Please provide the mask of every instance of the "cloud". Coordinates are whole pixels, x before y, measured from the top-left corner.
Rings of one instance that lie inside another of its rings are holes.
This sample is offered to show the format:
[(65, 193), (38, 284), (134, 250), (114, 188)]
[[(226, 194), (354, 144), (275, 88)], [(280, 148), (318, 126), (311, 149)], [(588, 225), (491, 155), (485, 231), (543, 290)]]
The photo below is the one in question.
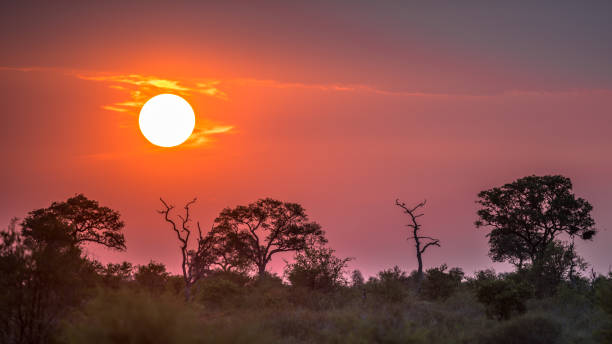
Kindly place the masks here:
[[(189, 97), (194, 94), (200, 94), (224, 100), (229, 99), (226, 93), (219, 89), (220, 81), (216, 80), (199, 81), (177, 80), (137, 74), (109, 74), (77, 73), (77, 77), (83, 80), (106, 83), (108, 87), (124, 92), (129, 99), (102, 106), (103, 109), (137, 116), (140, 109), (149, 98), (161, 93), (171, 93)], [(188, 147), (198, 146), (210, 141), (208, 136), (229, 133), (235, 126), (212, 123), (208, 119), (199, 118), (192, 134), (184, 145)]]

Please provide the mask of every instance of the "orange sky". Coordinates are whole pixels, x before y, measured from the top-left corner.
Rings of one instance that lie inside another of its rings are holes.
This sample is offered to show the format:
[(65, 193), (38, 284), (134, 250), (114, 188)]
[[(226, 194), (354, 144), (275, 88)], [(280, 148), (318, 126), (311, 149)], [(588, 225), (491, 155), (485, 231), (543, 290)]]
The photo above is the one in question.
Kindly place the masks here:
[[(408, 203), (428, 199), (423, 230), (442, 240), (442, 247), (427, 251), (426, 266), (444, 263), (470, 271), (495, 265), (488, 259), (485, 232), (474, 228), (477, 192), (531, 174), (561, 173), (573, 179), (576, 193), (592, 202), (598, 228), (612, 228), (611, 201), (610, 117), (612, 108), (612, 78), (609, 71), (610, 42), (604, 40), (609, 24), (600, 19), (601, 7), (576, 11), (564, 5), (552, 18), (546, 8), (501, 8), (485, 12), (477, 5), (470, 9), (378, 6), (372, 9), (362, 3), (299, 8), (271, 3), (264, 8), (230, 5), (152, 3), (148, 8), (111, 2), (94, 8), (81, 5), (3, 5), (0, 101), (3, 109), (0, 152), (6, 167), (0, 170), (0, 220), (7, 224), (10, 218), (81, 192), (123, 213), (128, 250), (122, 254), (92, 248), (90, 253), (104, 261), (163, 262), (177, 272), (179, 257), (175, 237), (156, 212), (160, 195), (179, 206), (196, 195), (199, 199), (194, 214), (207, 229), (222, 207), (248, 203), (264, 196), (302, 203), (313, 220), (321, 223), (338, 255), (357, 258), (350, 264), (369, 274), (397, 264), (408, 271), (416, 267), (412, 245), (406, 241), (405, 219), (393, 202), (398, 196)], [(152, 146), (139, 132), (137, 117), (140, 104), (153, 95), (167, 92), (180, 94), (192, 104), (197, 116), (196, 133), (185, 145), (169, 149)], [(580, 253), (600, 271), (609, 269), (612, 231), (601, 231), (595, 241), (579, 245)], [(582, 24), (580, 31), (565, 32), (568, 19)], [(282, 260), (277, 258), (272, 271), (281, 272)]]

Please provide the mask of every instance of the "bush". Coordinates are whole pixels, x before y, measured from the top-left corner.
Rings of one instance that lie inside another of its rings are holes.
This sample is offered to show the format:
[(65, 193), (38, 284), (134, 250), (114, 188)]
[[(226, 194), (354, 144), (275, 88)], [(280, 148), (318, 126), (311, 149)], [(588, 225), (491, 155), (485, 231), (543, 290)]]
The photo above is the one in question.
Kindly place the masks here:
[(481, 335), (478, 342), (482, 344), (552, 344), (557, 343), (561, 336), (562, 329), (560, 324), (542, 315), (526, 315), (501, 324), (488, 333)]
[(594, 283), (595, 291), (595, 295), (597, 304), (608, 316), (607, 321), (603, 328), (598, 335), (603, 343), (612, 343), (612, 271), (607, 278), (600, 276)]
[(166, 289), (166, 285), (168, 281), (169, 274), (166, 270), (166, 266), (162, 263), (158, 263), (151, 261), (146, 265), (140, 265), (137, 267), (137, 271), (134, 275), (134, 279), (139, 286), (148, 291), (154, 293), (161, 293)]
[(153, 296), (148, 293), (139, 293), (123, 289), (123, 290), (101, 293), (85, 305), (82, 311), (74, 315), (71, 320), (64, 323), (60, 342), (69, 343), (196, 343), (201, 341), (203, 335), (196, 311), (177, 298), (167, 295)]
[(238, 303), (237, 300), (243, 292), (243, 288), (234, 282), (224, 278), (212, 277), (199, 281), (197, 288), (196, 299), (206, 305), (214, 307), (227, 306)]
[(525, 302), (532, 296), (532, 288), (527, 284), (523, 282), (518, 282), (508, 276), (505, 278), (483, 279), (476, 282), (476, 292), (478, 301), (484, 304), (486, 308), (486, 312), (487, 316), (501, 320), (509, 319), (514, 313), (523, 314), (526, 310)]
[(383, 299), (384, 301), (397, 302), (404, 300), (410, 293), (408, 288), (409, 278), (404, 271), (403, 271), (396, 266), (394, 268), (385, 270), (379, 272), (377, 278), (370, 278), (366, 284), (366, 293)]
[(463, 271), (459, 268), (453, 268), (446, 273), (447, 266), (444, 264), (439, 267), (428, 269), (427, 271), (421, 287), (421, 295), (427, 299), (432, 300), (442, 300), (446, 299), (455, 292), (460, 285), (464, 275)]
[(323, 247), (315, 248), (308, 248), (302, 252), (296, 254), (294, 263), (286, 265), (285, 273), (292, 286), (307, 288), (312, 290), (329, 291), (348, 284), (345, 277), (345, 271), (347, 264), (351, 259), (347, 258), (342, 259), (334, 255), (334, 249)]

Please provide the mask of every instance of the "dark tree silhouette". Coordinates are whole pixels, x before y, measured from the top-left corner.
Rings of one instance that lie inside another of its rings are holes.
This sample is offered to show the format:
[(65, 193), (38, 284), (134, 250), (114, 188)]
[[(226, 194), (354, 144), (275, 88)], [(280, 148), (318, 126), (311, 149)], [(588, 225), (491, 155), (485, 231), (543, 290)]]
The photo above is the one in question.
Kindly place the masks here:
[(125, 250), (125, 240), (121, 231), (124, 226), (123, 220), (121, 221), (119, 212), (100, 205), (97, 201), (89, 199), (82, 194), (70, 198), (64, 202), (53, 202), (50, 207), (31, 211), (22, 224), (25, 235), (37, 235), (30, 232), (39, 225), (38, 224), (47, 222), (51, 218), (59, 221), (66, 226), (68, 230), (67, 235), (75, 245), (87, 242), (92, 242), (100, 244), (113, 249), (121, 250)]
[(327, 242), (320, 225), (314, 222), (309, 222), (305, 211), (301, 205), (295, 203), (283, 202), (267, 198), (245, 206), (224, 209), (216, 219), (212, 231), (215, 235), (227, 238), (227, 243), (231, 249), (236, 250), (239, 255), (247, 259), (249, 264), (257, 268), (259, 276), (264, 276), (267, 266), (273, 255), (280, 252), (301, 251), (314, 244)]
[(78, 195), (63, 202), (54, 202), (50, 207), (32, 211), (22, 222), (20, 228), (16, 228), (14, 220), (8, 230), (0, 232), (0, 289), (3, 295), (0, 299), (0, 342), (15, 343), (46, 343), (51, 341), (52, 332), (70, 309), (82, 304), (87, 289), (94, 286), (99, 277), (96, 273), (99, 263), (90, 261), (82, 255), (82, 244), (90, 241), (121, 251), (126, 247), (123, 235), (120, 231), (123, 225), (118, 212), (106, 207), (100, 207), (96, 201), (90, 200), (82, 195)]
[[(426, 202), (425, 200), (413, 207), (409, 207), (398, 199), (396, 199), (396, 205), (403, 209), (403, 210), (409, 217), (411, 222), (407, 226), (412, 229), (412, 236), (408, 239), (413, 239), (415, 242), (416, 255), (418, 263), (417, 278), (417, 290), (420, 290), (421, 284), (423, 280), (423, 263), (422, 256), (430, 246), (435, 246), (440, 247), (440, 240), (425, 236), (420, 235), (421, 226), (416, 219), (424, 215), (423, 213), (419, 213), (420, 209), (425, 206)], [(424, 239), (424, 242), (420, 241)]]
[(185, 215), (177, 215), (180, 221), (173, 219), (170, 214), (174, 207), (173, 205), (170, 205), (160, 198), (164, 208), (158, 212), (164, 216), (165, 221), (169, 223), (176, 234), (179, 241), (182, 257), (182, 272), (185, 285), (185, 300), (191, 301), (191, 288), (199, 279), (205, 275), (209, 268), (211, 258), (209, 252), (205, 250), (209, 247), (206, 243), (206, 239), (202, 235), (199, 222), (197, 222), (198, 238), (198, 251), (188, 249), (192, 229), (190, 225), (191, 220), (190, 215), (190, 206), (194, 204), (197, 199), (195, 198), (184, 206)]
[(559, 175), (551, 176), (528, 176), (502, 186), (479, 192), (477, 202), (481, 207), (477, 213), (480, 219), (475, 222), (477, 227), (487, 227), (492, 228), (488, 234), (491, 258), (495, 261), (508, 261), (520, 269), (527, 262), (535, 266), (541, 265), (551, 247), (562, 233), (568, 235), (572, 240), (577, 237), (586, 240), (592, 239), (596, 232), (593, 227), (595, 223), (590, 214), (593, 207), (587, 201), (581, 198), (576, 198), (572, 191), (572, 184), (570, 179)]
[(285, 270), (285, 275), (293, 287), (304, 287), (313, 290), (330, 291), (348, 284), (345, 275), (347, 265), (353, 258), (340, 258), (335, 255), (335, 250), (325, 247), (309, 247), (304, 250), (297, 253), (293, 263), (287, 263)]

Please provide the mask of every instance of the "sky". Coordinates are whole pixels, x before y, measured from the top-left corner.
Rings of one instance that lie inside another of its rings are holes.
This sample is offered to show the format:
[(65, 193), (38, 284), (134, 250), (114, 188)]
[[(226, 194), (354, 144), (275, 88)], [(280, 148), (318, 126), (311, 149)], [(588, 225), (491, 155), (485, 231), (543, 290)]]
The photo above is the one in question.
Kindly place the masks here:
[[(176, 237), (158, 213), (161, 197), (179, 207), (197, 196), (192, 215), (207, 229), (221, 210), (268, 197), (303, 204), (310, 218), (323, 226), (331, 246), (340, 257), (354, 257), (350, 265), (368, 275), (395, 265), (409, 271), (416, 268), (413, 243), (408, 241), (407, 218), (394, 203), (397, 197), (411, 205), (426, 199), (423, 233), (441, 239), (441, 248), (431, 247), (424, 258), (426, 268), (444, 264), (461, 267), (468, 273), (484, 268), (509, 269), (489, 259), (486, 230), (475, 228), (477, 192), (530, 175), (561, 174), (573, 179), (575, 194), (590, 201), (599, 233), (593, 242), (578, 243), (579, 252), (596, 271), (607, 272), (612, 264), (612, 182), (612, 77), (611, 2), (569, 2), (408, 1), (260, 2), (160, 2), (156, 1), (38, 2), (21, 1), (0, 4), (0, 144), (0, 224), (80, 193), (122, 213), (128, 250), (120, 253), (97, 247), (87, 247), (89, 255), (104, 262), (165, 263), (172, 272), (179, 272), (180, 254)], [(171, 148), (156, 147), (146, 140), (138, 128), (138, 115), (143, 102), (160, 92), (184, 96), (196, 113), (196, 129), (186, 144)], [(287, 256), (274, 259), (269, 270), (281, 274)]]

